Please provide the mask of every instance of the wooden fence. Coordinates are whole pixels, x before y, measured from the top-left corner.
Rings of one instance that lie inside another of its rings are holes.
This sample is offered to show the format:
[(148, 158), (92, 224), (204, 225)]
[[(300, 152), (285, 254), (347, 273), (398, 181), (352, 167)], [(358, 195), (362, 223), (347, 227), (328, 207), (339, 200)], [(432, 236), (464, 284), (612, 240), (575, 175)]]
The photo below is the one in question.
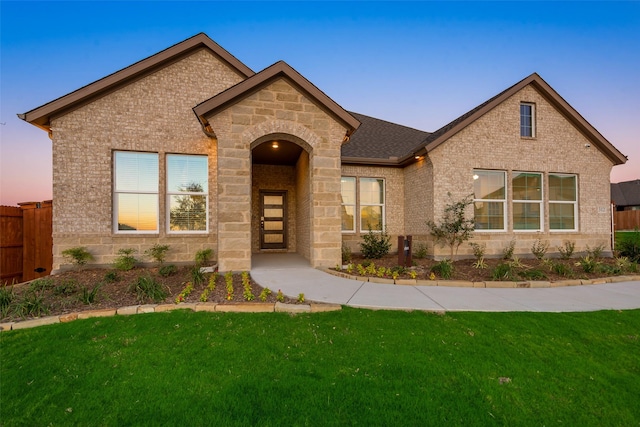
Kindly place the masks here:
[(52, 201), (38, 202), (21, 203), (19, 207), (0, 206), (0, 284), (22, 282), (51, 274), (53, 257), (52, 252)]
[(633, 230), (636, 228), (640, 228), (640, 210), (630, 210), (628, 211), (614, 211), (614, 228), (616, 231), (625, 230)]

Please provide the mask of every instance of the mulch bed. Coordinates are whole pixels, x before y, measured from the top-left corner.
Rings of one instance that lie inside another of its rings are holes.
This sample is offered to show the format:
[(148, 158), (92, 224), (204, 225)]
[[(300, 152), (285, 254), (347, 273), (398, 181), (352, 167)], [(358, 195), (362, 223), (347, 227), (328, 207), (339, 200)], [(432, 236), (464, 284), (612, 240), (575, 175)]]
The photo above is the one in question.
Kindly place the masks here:
[[(39, 279), (49, 281), (44, 289), (40, 288), (35, 292), (43, 297), (42, 304), (47, 310), (45, 315), (58, 315), (89, 310), (108, 308), (117, 308), (137, 305), (158, 303), (162, 304), (173, 303), (191, 280), (191, 266), (182, 266), (173, 274), (167, 277), (160, 276), (158, 268), (135, 268), (129, 271), (123, 271), (100, 269), (84, 269), (69, 271)], [(241, 303), (264, 303), (258, 298), (263, 289), (251, 279), (251, 291), (255, 298), (249, 302), (245, 300), (241, 274), (237, 273), (233, 275), (233, 296), (229, 300), (224, 276), (220, 274), (217, 278), (215, 289), (208, 293), (207, 302), (222, 304)], [(129, 291), (130, 284), (137, 282), (138, 278), (147, 276), (157, 281), (169, 294), (163, 301), (139, 300), (134, 292)], [(200, 298), (212, 274), (208, 273), (205, 277), (205, 282), (194, 286), (192, 291), (183, 302), (192, 303), (201, 302)], [(80, 298), (84, 288), (92, 290), (97, 284), (101, 284), (95, 300), (92, 304), (84, 304)], [(14, 285), (14, 302), (20, 300), (30, 289), (30, 284)], [(0, 321), (24, 320), (10, 308), (0, 316)], [(267, 296), (266, 303), (275, 303), (278, 289), (271, 289), (271, 294)], [(107, 274), (117, 272), (118, 280), (113, 283), (106, 280)], [(297, 300), (285, 297), (282, 303), (297, 304)], [(33, 318), (35, 316), (27, 316), (23, 319)]]
[[(611, 272), (599, 270), (586, 274), (581, 267), (576, 265), (578, 258), (573, 258), (566, 260), (554, 258), (551, 262), (564, 265), (572, 274), (560, 275), (550, 268), (549, 261), (545, 262), (534, 258), (518, 260), (524, 266), (515, 269), (519, 271), (528, 271), (537, 270), (543, 273), (546, 277), (537, 280), (554, 281), (573, 279), (592, 279), (612, 276)], [(492, 277), (493, 270), (500, 264), (508, 262), (501, 259), (486, 259), (486, 268), (482, 269), (474, 267), (475, 259), (467, 259), (454, 262), (453, 274), (450, 280), (456, 280), (477, 282), (497, 280)], [(398, 266), (398, 255), (389, 255), (380, 259), (368, 260), (358, 255), (354, 255), (351, 263), (367, 265), (370, 261), (374, 263), (376, 267), (383, 267), (392, 269)], [(429, 279), (431, 268), (438, 262), (431, 259), (414, 259), (412, 268), (417, 274), (416, 279)], [(604, 266), (615, 266), (615, 258), (602, 258), (597, 261)], [(410, 279), (408, 272), (400, 273), (399, 278)], [(357, 275), (355, 268), (352, 274)], [(436, 274), (436, 279), (442, 279)], [(366, 276), (375, 276), (371, 273)]]

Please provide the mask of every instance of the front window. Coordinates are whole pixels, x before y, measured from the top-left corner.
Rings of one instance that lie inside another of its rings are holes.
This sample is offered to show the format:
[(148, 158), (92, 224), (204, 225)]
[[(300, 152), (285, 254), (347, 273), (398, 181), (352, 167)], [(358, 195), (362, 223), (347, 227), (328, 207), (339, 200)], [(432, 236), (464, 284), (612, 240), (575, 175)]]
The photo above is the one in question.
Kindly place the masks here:
[(208, 228), (208, 156), (190, 155), (167, 155), (167, 201), (170, 232), (206, 232)]
[(542, 231), (542, 223), (541, 218), (543, 198), (542, 191), (542, 174), (538, 173), (524, 172), (513, 172), (512, 179), (512, 192), (513, 202), (512, 206), (513, 222), (513, 230), (519, 230)]
[(483, 230), (497, 230), (501, 231), (505, 230), (505, 217), (506, 197), (505, 172), (501, 171), (473, 170), (474, 188), (474, 207), (475, 229), (480, 231)]
[(382, 231), (384, 227), (384, 206), (385, 202), (384, 193), (384, 180), (376, 178), (360, 178), (360, 231), (366, 232), (370, 230), (377, 231)]
[(566, 230), (573, 231), (577, 230), (577, 175), (553, 174), (549, 174), (549, 226), (550, 230)]
[(342, 200), (341, 213), (342, 231), (347, 232), (355, 232), (355, 221), (356, 199), (356, 177), (341, 177), (341, 196)]
[(129, 152), (118, 151), (114, 153), (114, 230), (118, 233), (158, 233), (158, 207), (159, 203), (158, 194), (158, 154), (153, 153)]
[(535, 108), (534, 104), (528, 103), (520, 103), (520, 131), (521, 137), (527, 137), (531, 138), (535, 137)]

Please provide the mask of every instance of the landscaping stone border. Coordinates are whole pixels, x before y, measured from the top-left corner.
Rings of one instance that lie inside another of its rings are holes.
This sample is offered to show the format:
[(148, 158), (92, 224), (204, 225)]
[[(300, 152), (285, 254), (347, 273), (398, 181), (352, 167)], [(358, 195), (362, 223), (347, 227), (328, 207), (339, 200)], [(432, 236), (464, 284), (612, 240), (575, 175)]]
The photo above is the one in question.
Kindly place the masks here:
[(394, 279), (351, 275), (328, 268), (321, 268), (320, 270), (332, 275), (343, 278), (358, 281), (399, 285), (418, 286), (466, 287), (483, 288), (544, 288), (612, 283), (640, 280), (640, 275), (629, 275), (590, 279), (579, 279), (563, 280), (554, 282), (546, 281), (487, 281), (477, 282), (454, 280), (432, 280), (410, 279)]
[(166, 312), (176, 310), (190, 310), (196, 312), (222, 312), (226, 313), (233, 312), (252, 313), (281, 312), (293, 314), (302, 313), (316, 313), (342, 310), (342, 306), (338, 304), (317, 303), (303, 304), (288, 304), (277, 302), (275, 303), (239, 303), (227, 304), (205, 303), (155, 304), (137, 305), (118, 308), (91, 310), (54, 316), (50, 316), (16, 322), (0, 323), (0, 331), (17, 330), (59, 323), (66, 323), (80, 319), (86, 319), (99, 317), (124, 316), (140, 314)]

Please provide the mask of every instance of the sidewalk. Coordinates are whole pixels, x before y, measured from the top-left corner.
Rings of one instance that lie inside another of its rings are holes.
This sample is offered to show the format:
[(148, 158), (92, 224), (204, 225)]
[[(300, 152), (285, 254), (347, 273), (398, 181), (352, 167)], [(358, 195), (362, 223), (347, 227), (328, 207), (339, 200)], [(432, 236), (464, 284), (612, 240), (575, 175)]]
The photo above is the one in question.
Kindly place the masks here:
[(268, 287), (274, 291), (281, 290), (286, 295), (294, 298), (303, 292), (307, 300), (365, 308), (380, 309), (451, 311), (510, 311), (561, 312), (636, 309), (640, 309), (640, 281), (551, 288), (463, 288), (428, 286), (406, 286), (379, 284), (346, 279), (334, 276), (310, 267), (305, 259), (295, 254), (270, 254), (254, 256), (251, 274), (253, 279), (263, 287)]

